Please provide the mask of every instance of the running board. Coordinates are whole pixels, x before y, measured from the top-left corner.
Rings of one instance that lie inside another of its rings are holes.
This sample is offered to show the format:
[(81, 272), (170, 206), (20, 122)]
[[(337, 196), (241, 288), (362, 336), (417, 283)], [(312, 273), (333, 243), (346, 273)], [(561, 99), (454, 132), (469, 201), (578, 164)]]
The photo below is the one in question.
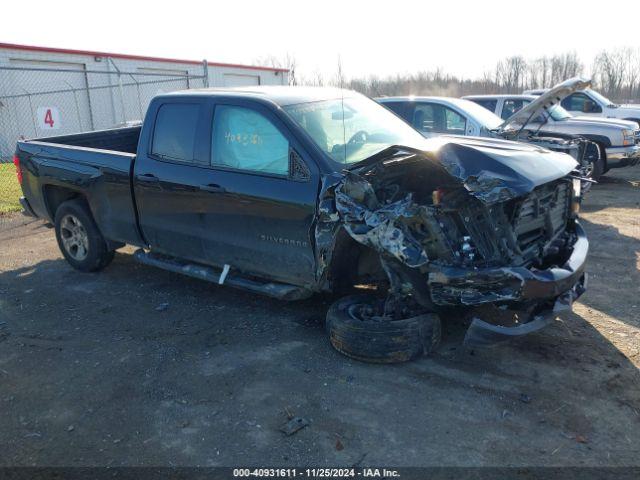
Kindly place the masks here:
[(268, 282), (264, 283), (232, 274), (224, 275), (224, 272), (216, 268), (195, 263), (191, 263), (172, 257), (145, 251), (139, 248), (133, 255), (138, 262), (144, 264), (218, 284), (222, 284), (257, 293), (282, 300), (298, 300), (310, 297), (312, 292), (304, 288), (287, 284)]

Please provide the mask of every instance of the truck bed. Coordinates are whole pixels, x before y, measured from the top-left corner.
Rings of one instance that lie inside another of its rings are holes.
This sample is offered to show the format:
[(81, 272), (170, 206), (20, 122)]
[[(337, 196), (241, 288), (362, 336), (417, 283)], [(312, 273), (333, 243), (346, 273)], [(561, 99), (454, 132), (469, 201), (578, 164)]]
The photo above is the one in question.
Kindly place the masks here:
[(24, 177), (22, 185), (25, 197), (34, 213), (53, 222), (53, 213), (60, 202), (81, 194), (88, 202), (93, 215), (104, 237), (114, 242), (141, 244), (131, 186), (131, 175), (141, 127), (136, 126), (62, 136), (42, 138), (18, 142), (17, 149)]
[(28, 140), (30, 142), (40, 142), (104, 150), (134, 154), (136, 153), (139, 138), (141, 130), (141, 126), (135, 126), (131, 127), (127, 127), (80, 133), (60, 136), (46, 137)]

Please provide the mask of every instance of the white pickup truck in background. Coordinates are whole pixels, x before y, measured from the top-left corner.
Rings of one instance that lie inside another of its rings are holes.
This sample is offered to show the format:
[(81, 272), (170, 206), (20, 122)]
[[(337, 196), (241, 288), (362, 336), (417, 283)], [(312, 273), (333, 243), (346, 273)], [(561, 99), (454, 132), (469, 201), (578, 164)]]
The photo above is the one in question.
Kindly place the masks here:
[[(640, 130), (637, 123), (631, 121), (598, 117), (580, 116), (574, 116), (560, 105), (556, 104), (546, 109), (542, 109), (529, 119), (527, 128), (540, 129), (545, 131), (578, 136), (588, 139), (598, 144), (603, 154), (603, 171), (636, 163), (640, 160)], [(541, 97), (532, 95), (502, 94), (500, 95), (470, 95), (463, 98), (474, 102), (499, 116), (503, 119), (507, 119)]]
[[(585, 115), (606, 118), (614, 118), (633, 121), (640, 124), (640, 104), (616, 104), (601, 94), (589, 88), (574, 92), (562, 100), (561, 105), (567, 111), (575, 115)], [(526, 90), (522, 94), (538, 96), (546, 93), (549, 89), (537, 89), (533, 90)]]

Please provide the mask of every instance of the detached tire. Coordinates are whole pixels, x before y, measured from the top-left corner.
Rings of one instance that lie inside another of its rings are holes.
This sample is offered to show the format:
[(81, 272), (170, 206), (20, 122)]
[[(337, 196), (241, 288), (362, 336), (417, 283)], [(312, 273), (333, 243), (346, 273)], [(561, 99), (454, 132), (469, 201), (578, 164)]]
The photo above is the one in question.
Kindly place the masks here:
[(84, 203), (78, 200), (70, 200), (61, 204), (56, 211), (54, 220), (56, 237), (60, 249), (67, 262), (74, 268), (83, 272), (95, 272), (104, 268), (114, 259), (114, 251), (109, 249), (105, 240), (94, 221), (90, 212)]
[(441, 322), (439, 316), (432, 313), (422, 314), (411, 318), (396, 320), (376, 319), (375, 317), (363, 319), (359, 311), (380, 301), (374, 295), (352, 295), (343, 298), (332, 304), (327, 314), (326, 329), (332, 346), (342, 354), (361, 361), (375, 363), (395, 363), (409, 361), (430, 353), (437, 347), (441, 336)]

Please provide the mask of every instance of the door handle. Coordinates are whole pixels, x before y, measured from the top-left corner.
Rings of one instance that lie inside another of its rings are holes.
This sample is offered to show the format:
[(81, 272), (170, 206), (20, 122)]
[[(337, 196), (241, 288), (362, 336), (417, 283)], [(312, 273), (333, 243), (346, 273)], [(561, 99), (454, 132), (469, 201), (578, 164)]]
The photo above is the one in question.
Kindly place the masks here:
[(147, 174), (136, 175), (136, 179), (141, 182), (152, 183), (157, 183), (159, 182), (159, 178), (153, 174), (147, 173)]
[(226, 189), (223, 187), (217, 184), (208, 184), (206, 185), (200, 185), (199, 188), (200, 190), (213, 193), (225, 193)]

